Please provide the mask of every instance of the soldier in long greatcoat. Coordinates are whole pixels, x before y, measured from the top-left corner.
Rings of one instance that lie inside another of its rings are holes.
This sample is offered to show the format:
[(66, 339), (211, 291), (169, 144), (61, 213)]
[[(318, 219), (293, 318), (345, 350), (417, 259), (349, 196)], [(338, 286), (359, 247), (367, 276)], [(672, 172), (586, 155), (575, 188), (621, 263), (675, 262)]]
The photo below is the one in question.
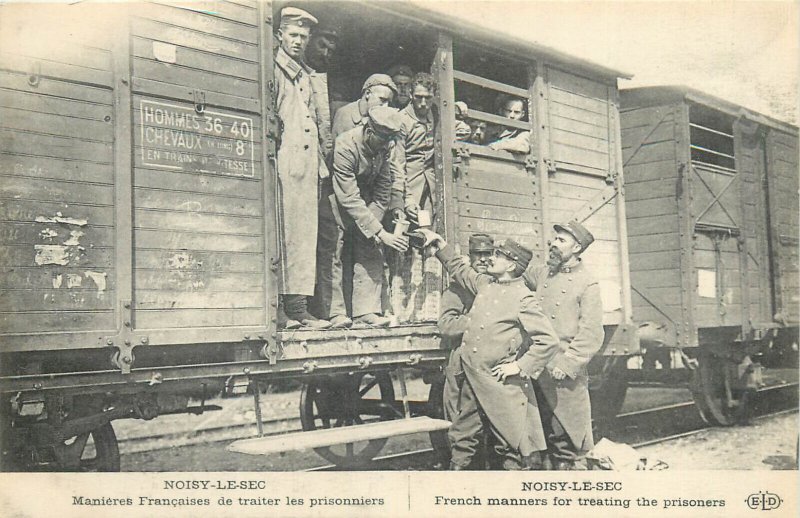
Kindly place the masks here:
[(550, 321), (539, 309), (539, 305), (521, 277), (533, 253), (510, 239), (498, 247), (486, 274), (477, 273), (437, 234), (422, 229), (429, 242), (438, 248), (437, 257), (457, 282), (476, 295), (468, 319), (461, 346), (461, 359), (465, 377), (461, 392), (458, 415), (453, 426), (460, 434), (450, 436), (452, 446), (451, 469), (460, 470), (467, 468), (475, 453), (475, 443), (468, 434), (479, 434), (484, 426), (491, 432), (495, 443), (495, 452), (502, 461), (503, 469), (526, 469), (536, 464), (537, 452), (547, 449), (531, 378), (536, 379), (557, 347), (558, 339)]
[(274, 70), (275, 82), (275, 105), (280, 127), (280, 136), (277, 158), (279, 217), (278, 229), (282, 250), (280, 285), (283, 309), (288, 318), (287, 327), (304, 325), (316, 328), (330, 327), (330, 322), (317, 319), (308, 312), (308, 298), (314, 294), (316, 273), (318, 183), (329, 175), (324, 158), (319, 129), (319, 114), (310, 77), (314, 71), (303, 63), (303, 53), (308, 42), (311, 27), (318, 22), (308, 12), (288, 6), (282, 10), (279, 34), (280, 45), (275, 56)]
[[(455, 281), (450, 283), (447, 289), (443, 291), (440, 302), (440, 314), (437, 325), (441, 335), (441, 348), (450, 351), (449, 359), (445, 371), (445, 381), (443, 389), (443, 404), (445, 418), (453, 422), (458, 414), (460, 392), (464, 377), (463, 368), (461, 362), (461, 344), (468, 321), (468, 315), (474, 299), (474, 294)], [(478, 273), (485, 273), (494, 251), (494, 243), (492, 237), (486, 234), (474, 234), (469, 237), (469, 255), (471, 267)], [(480, 448), (481, 436), (459, 434), (453, 425), (449, 433), (463, 435), (466, 440), (474, 440), (476, 449)]]
[(603, 314), (599, 282), (582, 262), (580, 256), (594, 240), (592, 234), (576, 221), (562, 225), (554, 225), (556, 234), (551, 246), (548, 262), (546, 266), (531, 266), (525, 273), (526, 282), (536, 291), (536, 296), (544, 312), (553, 323), (559, 338), (559, 348), (538, 380), (538, 389), (542, 418), (548, 441), (548, 450), (555, 469), (573, 469), (582, 456), (593, 447), (587, 366), (592, 357), (598, 352), (604, 341)]

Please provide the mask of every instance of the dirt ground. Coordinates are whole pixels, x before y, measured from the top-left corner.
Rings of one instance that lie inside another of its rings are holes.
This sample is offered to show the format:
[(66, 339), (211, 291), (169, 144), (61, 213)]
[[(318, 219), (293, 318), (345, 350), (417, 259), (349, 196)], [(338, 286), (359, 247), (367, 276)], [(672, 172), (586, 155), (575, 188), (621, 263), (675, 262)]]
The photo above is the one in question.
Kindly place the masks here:
[(650, 459), (657, 459), (666, 462), (672, 470), (798, 470), (798, 413), (794, 412), (786, 414), (755, 420), (750, 425), (725, 428), (713, 428), (693, 435), (668, 442), (640, 448), (639, 451)]

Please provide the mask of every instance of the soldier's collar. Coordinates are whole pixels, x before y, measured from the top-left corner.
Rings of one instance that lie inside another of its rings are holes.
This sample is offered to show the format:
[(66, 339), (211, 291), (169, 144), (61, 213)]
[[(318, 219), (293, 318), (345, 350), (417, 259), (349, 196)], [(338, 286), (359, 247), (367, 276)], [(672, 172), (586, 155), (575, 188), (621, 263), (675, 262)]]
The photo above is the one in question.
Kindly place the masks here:
[(521, 276), (509, 279), (496, 279), (497, 284), (507, 284), (505, 285), (521, 282), (525, 279)]
[(410, 101), (403, 110), (411, 117), (415, 120), (422, 123), (428, 123), (433, 122), (432, 111), (429, 111), (425, 120), (420, 119), (416, 114), (416, 113), (411, 102)]
[(290, 79), (294, 80), (299, 76), (301, 72), (311, 73), (314, 71), (306, 65), (295, 60), (288, 55), (282, 47), (279, 48), (275, 57), (275, 62), (287, 75)]
[(582, 263), (580, 257), (576, 257), (567, 264), (562, 264), (559, 269), (559, 273), (570, 273), (580, 267)]

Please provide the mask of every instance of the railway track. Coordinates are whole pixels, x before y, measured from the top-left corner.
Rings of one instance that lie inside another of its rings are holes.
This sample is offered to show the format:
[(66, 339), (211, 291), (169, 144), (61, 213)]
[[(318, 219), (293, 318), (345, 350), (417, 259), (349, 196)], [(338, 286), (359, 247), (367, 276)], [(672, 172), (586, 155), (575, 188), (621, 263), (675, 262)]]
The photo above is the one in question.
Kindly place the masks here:
[[(696, 434), (710, 428), (702, 421), (693, 402), (687, 401), (619, 414), (613, 426), (598, 435), (637, 447), (646, 446)], [(255, 422), (234, 425), (216, 426), (184, 432), (167, 433), (148, 436), (123, 438), (119, 441), (121, 454), (130, 455), (184, 447), (198, 447), (202, 445), (218, 444), (245, 437), (256, 436)], [(762, 388), (753, 404), (753, 420), (798, 409), (797, 383), (785, 383)], [(411, 450), (379, 456), (363, 469), (373, 470), (392, 469), (431, 469), (435, 462), (434, 451), (431, 447), (421, 448), (412, 446)], [(284, 417), (263, 420), (264, 434), (268, 435), (291, 432), (300, 430), (300, 418)], [(327, 464), (308, 468), (304, 471), (336, 471), (336, 466)]]
[[(605, 436), (614, 441), (629, 444), (635, 448), (650, 446), (698, 434), (718, 427), (706, 425), (700, 417), (693, 402), (688, 401), (619, 414), (613, 427)], [(798, 383), (783, 383), (760, 389), (750, 417), (751, 422), (758, 420), (798, 411)], [(436, 452), (431, 448), (422, 448), (407, 452), (402, 452), (376, 457), (367, 469), (373, 470), (390, 469), (429, 469), (435, 462), (430, 458)], [(340, 469), (333, 465), (324, 465), (304, 470), (305, 471), (333, 471)], [(674, 428), (670, 431), (664, 426), (669, 424)]]

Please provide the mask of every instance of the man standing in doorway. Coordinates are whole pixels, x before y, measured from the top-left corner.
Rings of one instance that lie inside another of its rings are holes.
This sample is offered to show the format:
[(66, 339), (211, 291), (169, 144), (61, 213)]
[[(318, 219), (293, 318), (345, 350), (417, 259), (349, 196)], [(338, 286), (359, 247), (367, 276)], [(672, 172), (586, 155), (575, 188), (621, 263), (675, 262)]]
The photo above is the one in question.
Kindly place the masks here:
[[(334, 193), (332, 179), (322, 180), (319, 214), (319, 238), (317, 250), (317, 283), (313, 304), (315, 313), (322, 318), (329, 318), (333, 328), (344, 328), (352, 325), (352, 320), (347, 315), (344, 292), (343, 266), (342, 268), (343, 251), (339, 248), (343, 243), (339, 236), (343, 230), (338, 211), (338, 205)], [(362, 88), (361, 98), (340, 108), (334, 118), (332, 134), (334, 140), (340, 135), (365, 122), (369, 110), (376, 106), (388, 106), (396, 93), (396, 88), (390, 77), (384, 74), (373, 74), (367, 78)]]
[(526, 283), (534, 290), (545, 314), (550, 318), (559, 337), (559, 350), (547, 364), (547, 368), (538, 379), (537, 394), (548, 444), (548, 450), (554, 469), (569, 470), (581, 466), (582, 458), (593, 446), (587, 365), (603, 344), (604, 337), (602, 301), (598, 281), (582, 262), (581, 255), (594, 240), (592, 235), (580, 222), (572, 221), (563, 225), (554, 225), (555, 234), (546, 266), (530, 266), (525, 274)]
[(329, 176), (323, 155), (318, 126), (318, 115), (310, 78), (311, 70), (302, 61), (312, 27), (318, 21), (307, 12), (297, 8), (287, 7), (282, 10), (278, 34), (280, 46), (275, 57), (275, 105), (280, 127), (280, 137), (277, 155), (279, 218), (279, 234), (282, 250), (280, 268), (280, 288), (283, 309), (288, 319), (286, 327), (306, 326), (319, 329), (330, 327), (330, 322), (313, 317), (308, 310), (308, 298), (314, 294), (316, 267), (318, 181)]
[(334, 147), (333, 172), (333, 188), (344, 227), (344, 241), (352, 245), (353, 265), (352, 316), (356, 323), (376, 327), (389, 325), (390, 319), (381, 315), (381, 292), (383, 272), (383, 245), (402, 253), (408, 246), (408, 237), (387, 232), (381, 222), (389, 203), (392, 181), (392, 174), (389, 168), (389, 156), (396, 137), (400, 130), (400, 116), (396, 109), (377, 105), (369, 110), (366, 124), (361, 124), (337, 137)]

